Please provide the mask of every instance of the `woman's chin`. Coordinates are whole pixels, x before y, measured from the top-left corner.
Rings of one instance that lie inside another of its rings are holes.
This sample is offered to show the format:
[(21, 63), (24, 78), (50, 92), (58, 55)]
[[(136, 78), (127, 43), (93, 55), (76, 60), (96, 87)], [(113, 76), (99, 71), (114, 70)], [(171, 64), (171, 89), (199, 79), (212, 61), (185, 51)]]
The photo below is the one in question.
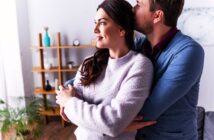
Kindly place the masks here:
[(97, 44), (96, 47), (100, 49), (108, 48), (104, 45), (98, 44)]

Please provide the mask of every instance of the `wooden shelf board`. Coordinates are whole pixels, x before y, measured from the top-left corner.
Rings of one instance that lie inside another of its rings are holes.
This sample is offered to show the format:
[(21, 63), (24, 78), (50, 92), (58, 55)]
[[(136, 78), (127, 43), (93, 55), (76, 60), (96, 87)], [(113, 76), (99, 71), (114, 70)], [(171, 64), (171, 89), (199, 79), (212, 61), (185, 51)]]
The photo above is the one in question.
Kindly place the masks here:
[(95, 48), (95, 46), (90, 45), (86, 45), (74, 46), (71, 45), (67, 46), (53, 46), (47, 47), (43, 46), (41, 47), (37, 46), (33, 46), (32, 49), (55, 49), (59, 48), (63, 49), (64, 47), (64, 49), (68, 48), (66, 49), (73, 48), (77, 48), (75, 49), (82, 48)]
[(78, 68), (79, 67), (77, 67), (70, 69), (66, 67), (65, 67), (61, 69), (59, 69), (56, 67), (49, 69), (43, 69), (39, 67), (34, 67), (33, 69), (32, 67), (32, 72), (77, 72)]
[(56, 67), (49, 69), (43, 69), (39, 67), (34, 67), (33, 69), (32, 67), (32, 72), (58, 72), (60, 70)]
[(60, 114), (60, 108), (58, 107), (49, 107), (46, 111), (45, 108), (40, 108), (40, 113), (41, 115), (52, 116), (59, 116)]
[(68, 67), (64, 67), (59, 71), (64, 72), (77, 72), (78, 71), (78, 67), (73, 67), (75, 68), (69, 69)]
[(47, 91), (44, 90), (40, 87), (36, 87), (33, 93), (36, 94), (56, 94), (55, 90)]

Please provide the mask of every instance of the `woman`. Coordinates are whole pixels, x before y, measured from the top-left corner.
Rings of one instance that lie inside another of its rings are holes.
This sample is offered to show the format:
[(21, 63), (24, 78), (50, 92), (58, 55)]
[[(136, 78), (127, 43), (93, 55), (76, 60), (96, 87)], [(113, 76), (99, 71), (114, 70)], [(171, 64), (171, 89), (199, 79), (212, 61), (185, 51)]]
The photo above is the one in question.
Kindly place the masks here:
[(134, 45), (133, 37), (134, 23), (134, 16), (132, 10), (132, 6), (124, 0), (106, 0), (99, 5), (97, 11), (95, 19), (95, 26), (94, 30), (97, 40), (97, 51), (93, 56), (86, 59), (84, 61), (76, 75), (73, 87), (69, 86), (68, 90), (61, 87), (61, 94), (57, 95), (57, 102), (64, 111), (65, 115), (62, 115), (64, 119), (68, 118), (70, 121), (78, 126), (75, 133), (77, 140), (135, 140), (136, 131), (130, 132), (124, 132), (125, 128), (128, 126), (138, 113), (143, 105), (146, 98), (148, 97), (151, 86), (153, 75), (153, 66), (149, 59), (138, 53), (133, 51), (132, 49)]

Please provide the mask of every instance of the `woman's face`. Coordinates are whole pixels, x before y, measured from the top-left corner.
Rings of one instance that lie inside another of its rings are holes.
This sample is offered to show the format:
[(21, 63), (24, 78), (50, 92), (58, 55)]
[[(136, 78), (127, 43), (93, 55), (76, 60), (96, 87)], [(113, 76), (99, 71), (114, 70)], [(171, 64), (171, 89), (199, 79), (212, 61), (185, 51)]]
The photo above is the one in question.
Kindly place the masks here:
[(96, 36), (96, 46), (99, 48), (109, 48), (109, 49), (117, 47), (118, 44), (120, 40), (124, 39), (124, 34), (123, 36), (121, 32), (124, 32), (121, 27), (114, 22), (101, 7), (97, 12), (95, 18), (95, 25), (94, 32)]

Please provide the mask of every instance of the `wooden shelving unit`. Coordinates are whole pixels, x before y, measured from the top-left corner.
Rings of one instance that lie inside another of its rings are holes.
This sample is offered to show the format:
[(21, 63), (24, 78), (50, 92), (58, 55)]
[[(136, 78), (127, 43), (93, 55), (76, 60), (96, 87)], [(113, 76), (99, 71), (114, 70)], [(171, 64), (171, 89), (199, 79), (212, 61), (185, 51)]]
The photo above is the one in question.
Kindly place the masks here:
[[(39, 33), (38, 38), (38, 46), (33, 46), (31, 47), (33, 51), (35, 50), (39, 50), (40, 62), (40, 67), (34, 67), (32, 68), (32, 72), (39, 73), (41, 74), (41, 87), (35, 87), (33, 94), (39, 94), (43, 96), (44, 102), (44, 107), (41, 109), (40, 113), (45, 116), (46, 123), (48, 123), (48, 116), (59, 116), (59, 107), (52, 107), (48, 106), (47, 101), (47, 95), (52, 95), (56, 94), (54, 89), (53, 89), (50, 91), (45, 91), (45, 81), (46, 81), (45, 77), (45, 73), (57, 73), (57, 78), (59, 82), (58, 84), (63, 85), (63, 78), (62, 74), (65, 72), (75, 72), (79, 69), (77, 67), (70, 69), (67, 67), (63, 67), (62, 64), (62, 49), (79, 49), (94, 48), (93, 46), (89, 45), (71, 46), (61, 46), (61, 42), (60, 33), (57, 33), (56, 40), (56, 46), (44, 47), (42, 43), (42, 35), (43, 34)], [(45, 69), (44, 66), (44, 50), (51, 50), (54, 49), (57, 51), (57, 67), (53, 67), (49, 69)], [(64, 122), (62, 119), (62, 123), (64, 126)]]
[(40, 110), (40, 114), (46, 116), (44, 115), (51, 116), (58, 116), (60, 112), (60, 108), (58, 107), (50, 107), (52, 108), (48, 108), (44, 109), (46, 108), (41, 108)]

